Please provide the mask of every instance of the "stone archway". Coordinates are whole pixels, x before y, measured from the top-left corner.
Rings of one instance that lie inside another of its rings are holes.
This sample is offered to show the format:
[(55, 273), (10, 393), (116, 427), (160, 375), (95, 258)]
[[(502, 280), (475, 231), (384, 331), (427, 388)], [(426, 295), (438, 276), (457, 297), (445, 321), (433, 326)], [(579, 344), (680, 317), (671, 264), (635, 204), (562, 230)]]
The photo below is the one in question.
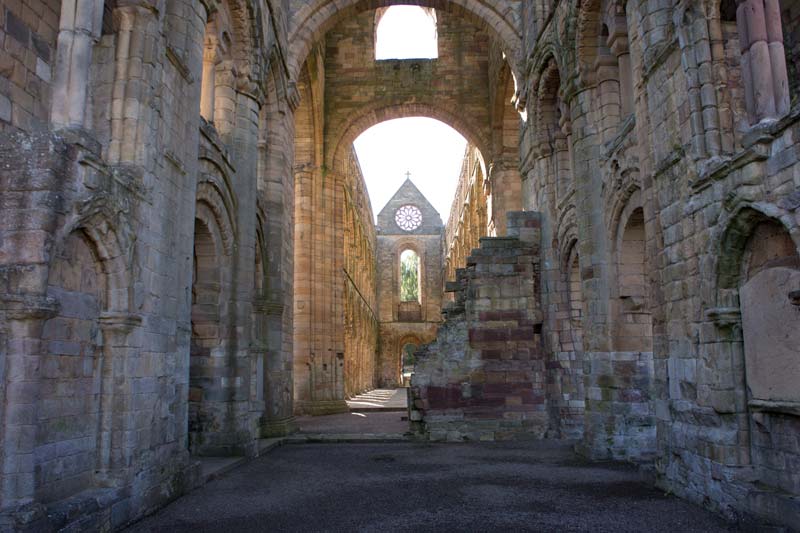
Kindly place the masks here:
[(401, 377), (400, 384), (408, 387), (410, 379), (410, 375), (413, 371), (415, 356), (415, 352), (420, 349), (423, 343), (417, 335), (406, 335), (399, 340), (397, 347), (399, 368)]
[[(292, 45), (291, 53), (288, 59), (288, 67), (292, 80), (296, 78), (314, 43), (324, 36), (327, 31), (341, 21), (354, 14), (394, 4), (406, 4), (410, 2), (382, 2), (375, 0), (348, 0), (337, 2), (326, 0), (314, 0), (295, 12), (290, 24), (289, 41)], [(502, 45), (511, 61), (511, 67), (516, 71), (517, 67), (516, 62), (520, 57), (522, 45), (518, 19), (513, 15), (517, 12), (507, 0), (448, 0), (444, 2), (431, 0), (421, 0), (410, 3), (424, 7), (433, 7), (462, 17), (488, 30)]]
[(409, 103), (382, 107), (367, 106), (361, 109), (359, 113), (351, 118), (334, 131), (327, 135), (328, 142), (334, 147), (329, 153), (326, 163), (331, 168), (341, 168), (342, 162), (346, 161), (347, 155), (354, 141), (365, 131), (371, 127), (386, 121), (395, 119), (417, 117), (424, 117), (437, 120), (449, 126), (458, 132), (482, 153), (488, 153), (489, 139), (485, 129), (465, 118), (454, 108), (445, 107), (441, 103), (437, 105), (426, 103)]
[[(735, 457), (737, 466), (750, 466), (762, 484), (774, 490), (771, 508), (782, 501), (780, 494), (796, 493), (800, 488), (789, 470), (774, 466), (786, 461), (797, 461), (797, 449), (781, 445), (783, 437), (797, 431), (800, 398), (796, 384), (800, 377), (796, 346), (800, 339), (800, 300), (796, 289), (800, 284), (800, 249), (796, 237), (797, 228), (792, 223), (788, 227), (774, 210), (762, 211), (755, 206), (747, 206), (734, 213), (720, 239), (716, 291), (717, 307), (706, 310), (706, 316), (716, 325), (715, 338), (707, 345), (706, 363), (714, 372), (707, 384), (715, 411), (720, 414), (723, 426), (737, 432)], [(669, 384), (672, 389), (682, 386), (681, 381)], [(677, 371), (671, 373), (670, 379), (680, 379)]]

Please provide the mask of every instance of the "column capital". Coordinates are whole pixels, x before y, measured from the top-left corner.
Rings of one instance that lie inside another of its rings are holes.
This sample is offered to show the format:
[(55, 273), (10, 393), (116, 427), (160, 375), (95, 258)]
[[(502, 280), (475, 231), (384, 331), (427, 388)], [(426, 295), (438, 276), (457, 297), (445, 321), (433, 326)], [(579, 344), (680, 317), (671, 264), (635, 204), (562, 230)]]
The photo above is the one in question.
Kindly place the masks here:
[(708, 309), (705, 313), (706, 317), (714, 323), (717, 327), (722, 329), (737, 326), (741, 324), (741, 313), (739, 307), (720, 307)]
[(142, 323), (142, 319), (141, 315), (125, 312), (103, 312), (99, 318), (98, 321), (102, 330), (109, 331), (128, 332)]

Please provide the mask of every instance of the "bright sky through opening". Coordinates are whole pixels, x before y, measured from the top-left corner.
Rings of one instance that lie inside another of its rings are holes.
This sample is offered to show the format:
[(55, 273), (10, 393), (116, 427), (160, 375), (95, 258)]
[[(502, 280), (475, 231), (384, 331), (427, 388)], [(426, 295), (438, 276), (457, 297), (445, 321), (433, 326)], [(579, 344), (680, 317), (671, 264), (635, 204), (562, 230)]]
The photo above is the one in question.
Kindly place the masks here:
[(431, 16), (418, 6), (392, 6), (387, 9), (379, 22), (375, 47), (375, 56), (376, 60), (389, 59), (405, 59), (438, 58), (438, 52), (435, 16)]
[(359, 136), (354, 144), (365, 179), (373, 210), (376, 216), (406, 179), (406, 172), (410, 172), (412, 181), (442, 217), (442, 222), (446, 223), (455, 192), (466, 146), (466, 140), (456, 131), (442, 122), (428, 118), (415, 117), (387, 121), (372, 127)]

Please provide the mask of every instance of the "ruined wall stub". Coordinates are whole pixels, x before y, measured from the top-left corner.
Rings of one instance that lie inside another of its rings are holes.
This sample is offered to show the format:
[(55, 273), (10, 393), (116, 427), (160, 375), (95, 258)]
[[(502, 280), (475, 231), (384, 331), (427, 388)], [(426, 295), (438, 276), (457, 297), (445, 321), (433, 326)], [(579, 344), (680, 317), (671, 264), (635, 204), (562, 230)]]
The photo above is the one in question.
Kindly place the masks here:
[(481, 239), (479, 248), (473, 250), (467, 260), (467, 267), (457, 271), (457, 280), (448, 283), (448, 290), (456, 293), (454, 302), (447, 305), (444, 312), (445, 321), (439, 329), (436, 340), (420, 349), (409, 391), (412, 427), (432, 440), (505, 440), (519, 438), (544, 438), (551, 424), (547, 410), (545, 356), (541, 339), (542, 310), (539, 304), (540, 246), (540, 214), (517, 212), (508, 215), (508, 237), (489, 237)]

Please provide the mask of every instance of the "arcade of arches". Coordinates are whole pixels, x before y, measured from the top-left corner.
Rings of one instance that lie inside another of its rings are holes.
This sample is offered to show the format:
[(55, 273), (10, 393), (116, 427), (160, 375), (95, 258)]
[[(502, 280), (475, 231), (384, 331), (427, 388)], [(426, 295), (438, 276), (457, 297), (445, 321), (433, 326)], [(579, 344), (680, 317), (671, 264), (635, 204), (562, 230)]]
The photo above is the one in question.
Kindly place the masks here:
[[(800, 529), (800, 65), (800, 6), (792, 0), (120, 0), (0, 0), (0, 529), (120, 528), (199, 484), (201, 456), (258, 456), (261, 438), (291, 434), (298, 414), (340, 413), (354, 393), (402, 383), (404, 346), (417, 345), (409, 391), (411, 428), (421, 440), (565, 439), (590, 459), (628, 460), (652, 471), (660, 487), (731, 517), (747, 516)], [(470, 143), (447, 224), (409, 181), (375, 219), (352, 141), (382, 120), (413, 116), (434, 117), (459, 131)], [(437, 58), (375, 60), (375, 35), (382, 10), (394, 3), (419, 5), (436, 24)], [(418, 257), (417, 298), (401, 298), (401, 255), (408, 249)]]

